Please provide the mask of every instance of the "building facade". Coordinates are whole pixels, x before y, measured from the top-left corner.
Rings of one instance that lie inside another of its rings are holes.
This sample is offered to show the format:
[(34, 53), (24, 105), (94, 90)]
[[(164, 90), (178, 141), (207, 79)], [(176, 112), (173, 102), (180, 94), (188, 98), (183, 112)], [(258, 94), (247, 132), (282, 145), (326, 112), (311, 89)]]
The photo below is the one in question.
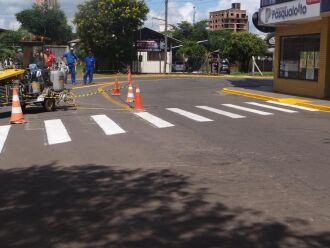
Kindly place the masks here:
[(36, 0), (35, 3), (39, 5), (41, 5), (46, 3), (49, 5), (47, 6), (53, 7), (57, 7), (58, 5), (57, 0)]
[[(138, 73), (164, 73), (165, 53), (165, 38), (164, 34), (158, 32), (148, 28), (144, 27), (134, 33), (134, 37), (136, 52), (136, 58), (133, 62), (132, 68), (133, 72)], [(180, 41), (175, 39), (171, 37), (167, 37), (168, 39), (168, 46), (166, 66), (166, 72), (168, 73), (172, 72), (172, 47), (180, 45)]]
[(274, 75), (274, 91), (291, 94), (319, 98), (330, 98), (330, 0), (262, 0), (260, 9), (257, 14), (258, 18), (257, 28), (264, 27), (274, 28), (275, 34)]
[(209, 17), (209, 29), (213, 31), (218, 30), (230, 30), (236, 32), (241, 32), (248, 31), (249, 24), (248, 21), (248, 17), (246, 11), (241, 9), (241, 4), (239, 3), (233, 3), (231, 8), (226, 10), (222, 10), (213, 12), (210, 12)]

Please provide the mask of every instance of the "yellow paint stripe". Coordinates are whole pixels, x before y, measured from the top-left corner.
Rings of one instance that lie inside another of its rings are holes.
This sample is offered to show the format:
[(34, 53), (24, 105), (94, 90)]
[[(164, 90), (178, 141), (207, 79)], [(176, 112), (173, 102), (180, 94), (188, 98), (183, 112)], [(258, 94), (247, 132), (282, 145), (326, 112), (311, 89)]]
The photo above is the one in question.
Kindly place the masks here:
[(257, 94), (245, 92), (237, 90), (233, 90), (228, 88), (225, 88), (221, 90), (226, 93), (242, 96), (256, 99), (268, 101), (268, 100), (273, 101), (291, 104), (294, 105), (316, 109), (320, 111), (326, 112), (330, 112), (330, 106), (317, 104), (311, 103), (313, 102), (309, 100), (305, 100), (297, 98), (276, 98), (268, 96)]
[[(195, 74), (197, 75), (189, 74), (151, 74), (137, 75), (133, 74), (133, 81), (135, 77), (136, 78), (140, 78), (157, 77), (155, 78), (168, 77), (187, 78), (240, 78), (259, 79), (273, 79), (273, 76), (259, 76), (239, 75), (207, 75)], [(101, 77), (98, 79), (105, 79), (108, 77)], [(124, 77), (127, 75), (119, 75), (119, 77)]]
[[(84, 89), (89, 88), (97, 87), (106, 86), (110, 86), (114, 85), (115, 82), (107, 82), (103, 83), (98, 83), (90, 85), (82, 86), (77, 86), (72, 88), (72, 90)], [(128, 83), (128, 81), (119, 81), (119, 84), (123, 84)]]
[(132, 110), (130, 106), (121, 102), (120, 102), (116, 100), (112, 97), (106, 92), (105, 93), (104, 88), (106, 86), (103, 86), (98, 88), (98, 91), (103, 91), (101, 94), (103, 97), (112, 103), (126, 110), (130, 111)]

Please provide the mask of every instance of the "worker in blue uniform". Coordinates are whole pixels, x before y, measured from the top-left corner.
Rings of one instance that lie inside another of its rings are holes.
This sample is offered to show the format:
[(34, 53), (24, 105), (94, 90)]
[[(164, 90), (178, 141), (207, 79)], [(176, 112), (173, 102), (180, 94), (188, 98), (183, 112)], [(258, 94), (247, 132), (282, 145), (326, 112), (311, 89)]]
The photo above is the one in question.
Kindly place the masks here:
[[(76, 62), (78, 59), (74, 52), (74, 48), (72, 46), (70, 49), (70, 52), (65, 53), (63, 57), (65, 58), (66, 64), (69, 68), (69, 72), (71, 75), (71, 81), (73, 85), (76, 85), (76, 70), (75, 65), (76, 67)], [(68, 83), (66, 82), (67, 80), (65, 76), (65, 78), (65, 83)]]
[(93, 74), (95, 69), (96, 63), (96, 61), (93, 55), (91, 50), (89, 50), (88, 55), (84, 60), (85, 65), (84, 78), (84, 82), (85, 86), (87, 83), (87, 77), (89, 77), (89, 84), (92, 84), (93, 80)]

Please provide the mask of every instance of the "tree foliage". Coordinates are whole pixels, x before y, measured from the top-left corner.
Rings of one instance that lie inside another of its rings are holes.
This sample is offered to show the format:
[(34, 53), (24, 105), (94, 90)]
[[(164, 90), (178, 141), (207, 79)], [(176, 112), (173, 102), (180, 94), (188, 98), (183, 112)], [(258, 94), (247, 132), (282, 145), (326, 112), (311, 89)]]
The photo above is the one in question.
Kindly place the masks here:
[(177, 25), (172, 33), (172, 36), (177, 39), (180, 40), (185, 41), (183, 40), (197, 41), (206, 40), (208, 37), (208, 33), (206, 28), (207, 26), (207, 21), (205, 20), (201, 20), (203, 21), (200, 21), (195, 24), (194, 25), (186, 21), (177, 24)]
[(51, 39), (52, 43), (65, 43), (71, 39), (72, 35), (72, 29), (67, 23), (67, 18), (64, 13), (61, 9), (57, 7), (53, 8), (49, 7), (48, 4), (38, 5), (34, 4), (31, 9), (27, 9), (20, 12), (16, 14), (16, 19), (21, 23), (21, 27), (36, 35), (45, 36)]
[(90, 0), (80, 5), (74, 19), (74, 22), (77, 26), (77, 31), (82, 43), (82, 46), (86, 49), (91, 48), (96, 56), (100, 59), (105, 58), (108, 60), (117, 62), (121, 61), (127, 63), (130, 61), (133, 47), (133, 35), (134, 31), (141, 27), (149, 10), (144, 1), (132, 0)]
[(205, 55), (206, 57), (207, 52), (206, 48), (202, 45), (195, 43), (197, 42), (191, 41), (186, 41), (182, 44), (184, 45), (178, 49), (177, 54), (177, 55), (182, 57), (183, 59), (187, 61), (186, 66), (187, 66), (186, 70), (190, 72), (192, 71), (199, 70), (205, 60)]
[[(249, 66), (249, 62), (252, 56), (264, 55), (266, 49), (266, 45), (264, 41), (256, 35), (246, 32), (242, 32), (236, 33), (228, 30), (208, 31), (207, 28), (207, 21), (202, 21), (198, 22), (194, 25), (185, 21), (178, 24), (172, 32), (173, 37), (184, 42), (184, 46), (177, 51), (177, 55), (190, 54), (189, 57), (196, 59), (197, 58), (202, 58), (200, 52), (203, 50), (197, 48), (204, 47), (203, 52), (211, 52), (218, 51), (221, 58), (229, 58), (232, 62), (236, 61), (240, 62), (242, 72), (243, 71), (247, 71)], [(202, 40), (208, 40), (208, 42), (196, 46), (196, 41), (200, 41)], [(196, 67), (200, 63), (195, 61), (193, 67)], [(193, 53), (197, 53), (194, 56)], [(200, 59), (196, 60), (200, 62)]]
[(221, 57), (224, 56), (224, 52), (225, 48), (231, 37), (231, 31), (227, 30), (220, 30), (216, 31), (209, 31), (208, 34), (208, 46), (211, 52), (217, 51), (218, 50)]
[(264, 55), (266, 51), (266, 45), (264, 41), (256, 35), (246, 32), (242, 32), (236, 33), (232, 32), (229, 40), (224, 49), (224, 54), (232, 60), (240, 61), (241, 66), (241, 70), (247, 72), (249, 66), (249, 62), (252, 56), (257, 56)]
[(16, 47), (19, 41), (23, 40), (22, 39), (31, 35), (30, 33), (23, 29), (20, 29), (16, 31), (7, 31), (1, 34), (0, 35), (0, 60), (3, 60), (7, 58), (13, 58), (16, 52)]

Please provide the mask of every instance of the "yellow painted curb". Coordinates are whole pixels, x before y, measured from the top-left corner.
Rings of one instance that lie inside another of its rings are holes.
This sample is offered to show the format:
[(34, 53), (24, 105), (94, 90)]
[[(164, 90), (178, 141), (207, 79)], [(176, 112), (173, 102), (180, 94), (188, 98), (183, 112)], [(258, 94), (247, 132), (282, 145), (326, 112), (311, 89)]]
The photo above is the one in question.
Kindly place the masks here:
[(297, 103), (299, 104), (295, 104), (299, 106), (311, 108), (319, 110), (323, 112), (330, 112), (330, 106), (316, 104), (310, 103)]
[(282, 103), (284, 103), (296, 105), (305, 103), (309, 103), (311, 102), (310, 100), (306, 100), (295, 98), (278, 98), (278, 101)]
[(245, 92), (234, 90), (226, 88), (225, 87), (222, 91), (226, 93), (242, 96), (245, 96), (251, 98), (263, 100), (278, 101), (278, 98), (275, 98), (267, 96), (261, 95)]
[(221, 90), (223, 91), (223, 92), (235, 95), (243, 96), (256, 99), (268, 101), (274, 101), (294, 105), (311, 108), (314, 109), (325, 112), (330, 112), (330, 106), (323, 105), (317, 104), (313, 104), (312, 101), (295, 98), (276, 98), (263, 95), (255, 94), (241, 91), (225, 88)]

